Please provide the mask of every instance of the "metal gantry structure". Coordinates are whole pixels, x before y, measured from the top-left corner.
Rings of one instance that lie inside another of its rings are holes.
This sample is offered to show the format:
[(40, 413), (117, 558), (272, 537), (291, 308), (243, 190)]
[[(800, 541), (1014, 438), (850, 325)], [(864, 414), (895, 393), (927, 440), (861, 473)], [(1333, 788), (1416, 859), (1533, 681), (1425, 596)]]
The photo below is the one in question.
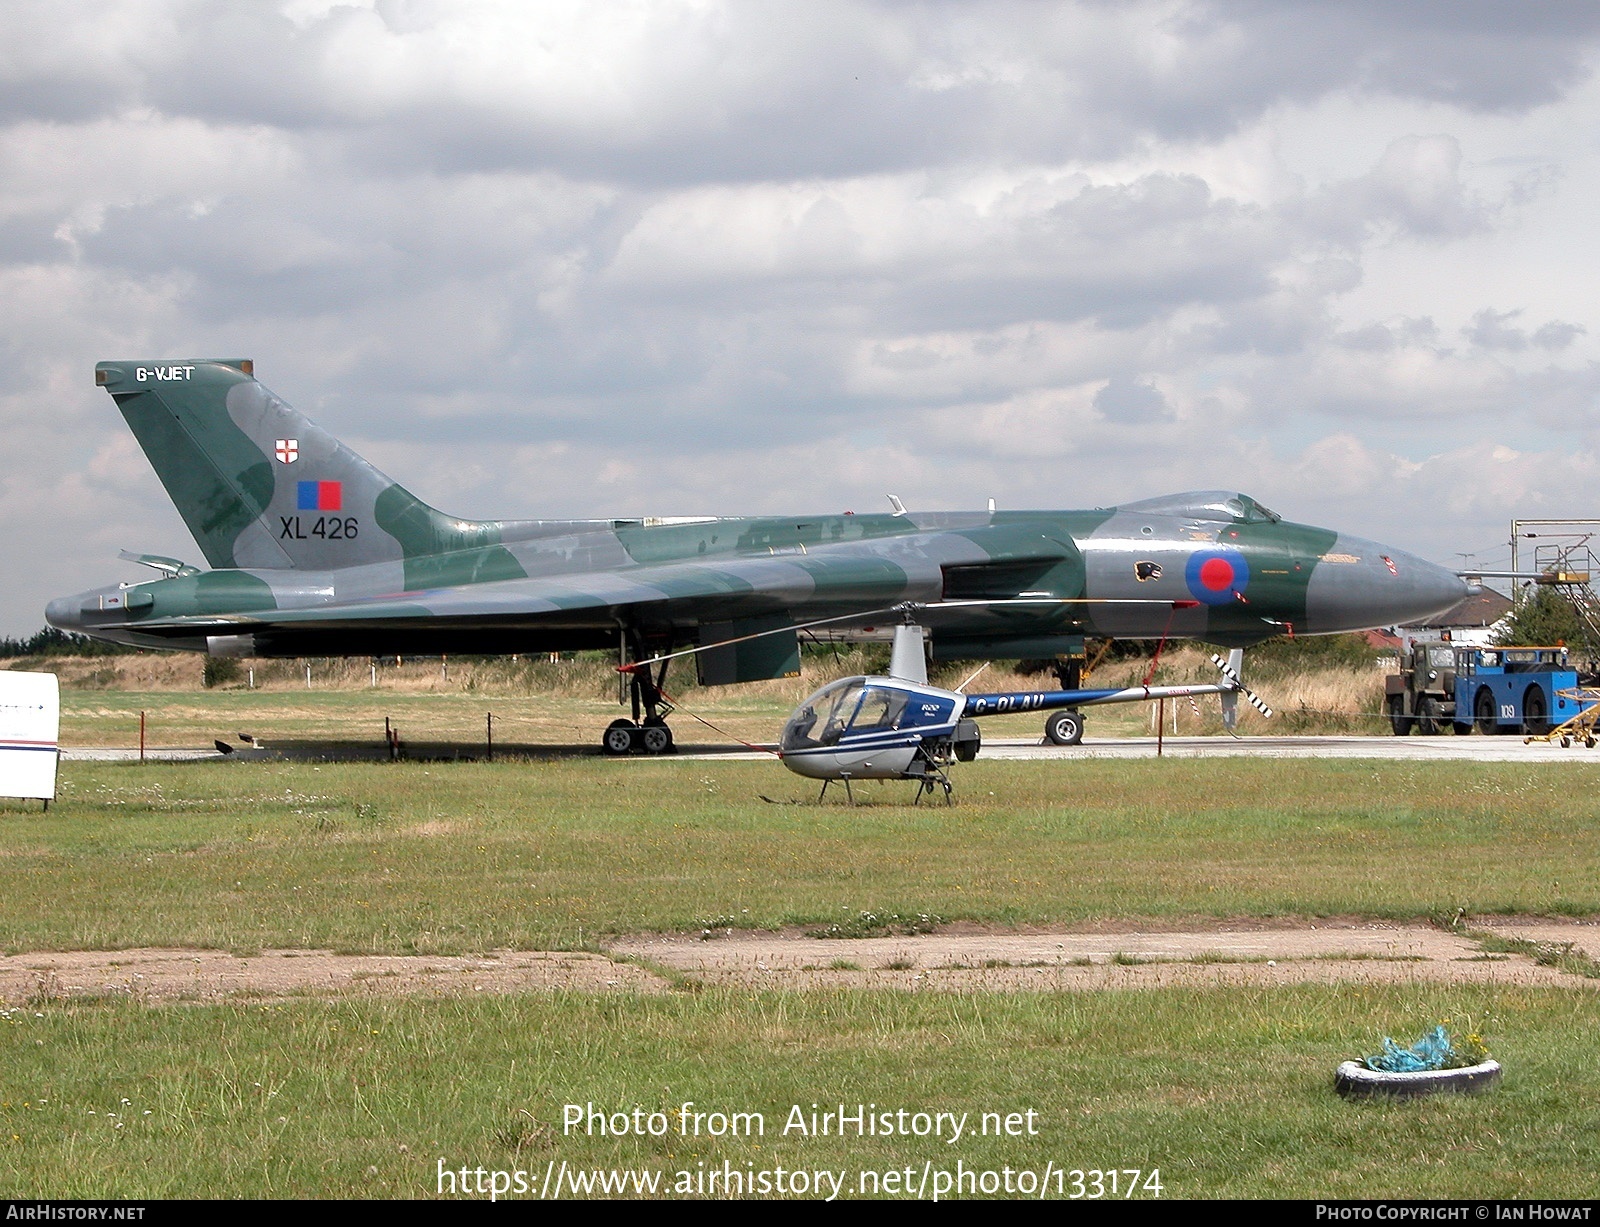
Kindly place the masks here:
[(1532, 570), (1540, 573), (1540, 579), (1523, 582), (1513, 590), (1513, 598), (1520, 603), (1534, 583), (1555, 587), (1568, 599), (1589, 635), (1592, 644), (1600, 646), (1600, 599), (1593, 586), (1594, 578), (1600, 574), (1600, 559), (1593, 547), (1594, 538), (1600, 534), (1600, 519), (1542, 519), (1513, 519), (1510, 545), (1512, 573), (1519, 572), (1530, 547), (1532, 554)]

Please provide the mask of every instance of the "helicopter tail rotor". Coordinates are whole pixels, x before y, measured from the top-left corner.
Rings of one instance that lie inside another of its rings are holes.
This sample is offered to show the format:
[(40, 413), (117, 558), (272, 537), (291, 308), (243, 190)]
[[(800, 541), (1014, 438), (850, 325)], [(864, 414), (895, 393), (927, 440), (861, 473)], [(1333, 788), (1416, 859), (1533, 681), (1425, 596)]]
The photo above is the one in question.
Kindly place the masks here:
[(1242, 694), (1264, 717), (1271, 718), (1274, 714), (1271, 708), (1253, 691), (1244, 684), (1242, 678), (1243, 650), (1232, 649), (1226, 661), (1214, 653), (1211, 657), (1212, 661), (1232, 687), (1220, 695), (1224, 725), (1231, 734), (1236, 731), (1238, 695)]

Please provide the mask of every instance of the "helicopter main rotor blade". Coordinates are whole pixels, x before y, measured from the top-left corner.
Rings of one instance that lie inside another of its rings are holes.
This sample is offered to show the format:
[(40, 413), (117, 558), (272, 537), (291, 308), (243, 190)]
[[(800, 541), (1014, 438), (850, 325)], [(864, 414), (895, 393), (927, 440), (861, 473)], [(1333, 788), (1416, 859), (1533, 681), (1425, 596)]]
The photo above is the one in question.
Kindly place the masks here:
[(1080, 598), (1024, 597), (1018, 598), (969, 599), (919, 603), (909, 602), (774, 628), (710, 644), (703, 644), (620, 665), (617, 671), (625, 673), (659, 663), (769, 636), (801, 631), (817, 627), (874, 618), (886, 614), (900, 613), (909, 617), (919, 612), (962, 608), (1024, 606), (1030, 607), (1079, 605), (1162, 606), (1177, 609), (1197, 608), (1201, 602), (1194, 600), (1140, 599), (1136, 598)]
[(975, 607), (1018, 606), (1106, 605), (1167, 607), (1175, 609), (1188, 609), (1200, 607), (1199, 600), (1178, 600), (1146, 598), (1085, 598), (1020, 597), (1016, 598), (981, 598), (949, 600), (896, 607), (912, 611)]
[(899, 611), (905, 607), (897, 605), (778, 627), (742, 636), (662, 654), (618, 666), (618, 671), (626, 673), (662, 662), (696, 654), (774, 635), (792, 633), (820, 626), (870, 618)]

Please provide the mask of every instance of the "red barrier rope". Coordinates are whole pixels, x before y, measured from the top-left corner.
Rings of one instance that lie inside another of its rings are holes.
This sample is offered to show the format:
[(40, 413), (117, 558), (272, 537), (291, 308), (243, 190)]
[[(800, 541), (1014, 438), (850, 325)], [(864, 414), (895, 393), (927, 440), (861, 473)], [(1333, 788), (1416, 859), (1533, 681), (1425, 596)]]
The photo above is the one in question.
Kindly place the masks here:
[(1150, 665), (1141, 684), (1145, 687), (1149, 686), (1157, 669), (1162, 652), (1168, 640), (1172, 623), (1177, 607), (1175, 602), (1154, 654)]
[(679, 704), (664, 690), (658, 691), (673, 707), (674, 711), (681, 712), (710, 729), (751, 750), (769, 754), (781, 759), (783, 754), (767, 747), (746, 741), (719, 727)]

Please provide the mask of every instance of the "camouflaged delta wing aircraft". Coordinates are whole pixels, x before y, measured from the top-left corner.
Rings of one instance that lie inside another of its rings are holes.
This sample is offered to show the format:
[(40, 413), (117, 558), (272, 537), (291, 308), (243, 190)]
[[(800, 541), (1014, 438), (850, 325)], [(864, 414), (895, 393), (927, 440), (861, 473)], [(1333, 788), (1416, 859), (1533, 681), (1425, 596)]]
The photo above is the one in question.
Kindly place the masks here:
[[(798, 635), (820, 624), (844, 638), (914, 611), (938, 659), (1044, 658), (1054, 660), (1062, 686), (1076, 687), (1084, 638), (1191, 637), (1231, 648), (1283, 633), (1322, 634), (1395, 624), (1443, 611), (1467, 592), (1456, 575), (1388, 546), (1285, 520), (1245, 495), (1210, 490), (1085, 511), (907, 512), (891, 497), (894, 514), (586, 520), (472, 521), (444, 515), (389, 479), (255, 381), (250, 360), (101, 361), (95, 380), (111, 394), (194, 536), (210, 570), (158, 556), (124, 554), (163, 573), (151, 582), (118, 584), (50, 602), (46, 618), (58, 628), (139, 646), (261, 657), (423, 655), (612, 649), (624, 666), (694, 644), (703, 682), (721, 684), (794, 676), (799, 670)], [(669, 750), (663, 663), (629, 672), (633, 719), (616, 721), (602, 740), (609, 752)]]

